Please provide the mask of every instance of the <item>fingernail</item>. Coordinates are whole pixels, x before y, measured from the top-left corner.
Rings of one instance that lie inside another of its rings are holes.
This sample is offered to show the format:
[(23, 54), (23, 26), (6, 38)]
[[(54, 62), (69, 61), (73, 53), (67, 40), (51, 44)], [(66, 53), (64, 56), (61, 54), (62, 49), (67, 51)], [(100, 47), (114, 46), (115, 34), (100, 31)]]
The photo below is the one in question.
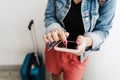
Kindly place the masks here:
[(67, 37), (68, 37), (68, 35), (64, 35)]
[(79, 44), (80, 44), (80, 40), (76, 40), (76, 43)]
[(67, 41), (62, 42), (65, 44), (67, 44)]
[(80, 42), (80, 40), (76, 40), (76, 42)]
[(50, 44), (50, 42), (47, 42), (47, 44)]

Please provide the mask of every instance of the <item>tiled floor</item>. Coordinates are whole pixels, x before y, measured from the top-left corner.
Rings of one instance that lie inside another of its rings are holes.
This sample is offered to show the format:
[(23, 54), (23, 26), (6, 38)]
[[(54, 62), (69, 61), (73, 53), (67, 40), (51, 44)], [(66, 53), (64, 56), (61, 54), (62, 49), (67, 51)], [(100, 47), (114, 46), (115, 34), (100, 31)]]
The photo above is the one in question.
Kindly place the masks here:
[[(21, 80), (20, 71), (20, 66), (0, 66), (0, 80)], [(50, 75), (47, 71), (46, 78), (46, 80), (52, 80)]]
[(20, 74), (19, 73), (19, 69), (0, 69), (0, 80), (21, 80)]

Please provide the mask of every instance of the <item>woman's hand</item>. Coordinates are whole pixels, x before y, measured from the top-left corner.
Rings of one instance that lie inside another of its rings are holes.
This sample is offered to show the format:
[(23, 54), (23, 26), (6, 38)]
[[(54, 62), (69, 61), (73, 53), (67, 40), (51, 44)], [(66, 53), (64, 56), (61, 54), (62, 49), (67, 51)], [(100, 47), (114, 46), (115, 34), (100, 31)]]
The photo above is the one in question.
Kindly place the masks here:
[(51, 42), (56, 42), (60, 40), (62, 40), (64, 44), (67, 44), (67, 39), (66, 39), (69, 35), (69, 33), (68, 32), (64, 32), (64, 31), (60, 29), (56, 29), (54, 30), (53, 30), (46, 35), (44, 35), (44, 38), (45, 42), (49, 44)]
[(77, 53), (78, 56), (82, 55), (84, 52), (86, 48), (87, 47), (92, 46), (92, 39), (89, 37), (87, 37), (80, 35), (77, 37), (76, 43), (78, 44), (77, 49), (81, 50), (79, 51), (81, 52)]

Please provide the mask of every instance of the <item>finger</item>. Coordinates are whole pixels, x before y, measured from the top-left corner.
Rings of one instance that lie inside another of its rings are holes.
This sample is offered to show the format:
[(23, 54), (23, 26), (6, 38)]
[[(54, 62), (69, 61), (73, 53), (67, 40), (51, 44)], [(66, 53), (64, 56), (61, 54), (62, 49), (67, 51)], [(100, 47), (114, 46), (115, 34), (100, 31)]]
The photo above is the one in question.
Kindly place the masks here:
[(82, 45), (77, 45), (77, 48), (80, 52), (82, 49)]
[(43, 37), (43, 38), (45, 42), (49, 44), (49, 40), (47, 38), (45, 34)]
[(76, 42), (79, 46), (81, 43), (80, 39), (77, 39)]
[(64, 32), (66, 38), (70, 37), (69, 36), (69, 33), (68, 32)]
[(82, 37), (83, 36), (79, 35), (76, 40), (76, 42), (79, 46), (82, 42)]
[(53, 41), (57, 41), (55, 42), (59, 41), (58, 32), (57, 30), (53, 31), (52, 32), (52, 38), (55, 40)]
[(58, 34), (60, 38), (63, 42), (65, 44), (67, 44), (66, 36), (65, 35), (64, 31), (63, 31), (59, 29), (58, 32)]
[(52, 39), (51, 33), (48, 33), (47, 38), (50, 42), (54, 42), (53, 37)]

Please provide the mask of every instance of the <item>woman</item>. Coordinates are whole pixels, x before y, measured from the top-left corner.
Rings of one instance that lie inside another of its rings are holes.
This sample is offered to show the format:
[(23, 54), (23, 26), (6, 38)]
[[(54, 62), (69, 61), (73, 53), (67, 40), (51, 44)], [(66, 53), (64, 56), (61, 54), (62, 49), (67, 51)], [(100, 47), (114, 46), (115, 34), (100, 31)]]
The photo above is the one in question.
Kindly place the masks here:
[[(100, 7), (99, 0), (48, 0), (47, 8), (45, 14), (45, 18), (46, 34), (44, 35), (44, 39), (46, 43), (45, 60), (46, 67), (49, 72), (51, 72), (53, 80), (61, 80), (60, 77), (61, 72), (63, 72), (63, 76), (64, 80), (81, 80), (83, 76), (88, 60), (88, 55), (93, 51), (99, 50), (99, 49), (101, 45), (109, 34), (109, 30), (112, 26), (112, 21), (114, 16), (115, 8), (115, 0), (108, 0), (101, 6)], [(75, 41), (78, 45), (75, 47), (80, 50), (79, 51), (78, 53), (74, 54), (66, 52), (56, 51), (54, 49), (55, 42), (59, 42), (57, 41), (62, 40), (65, 45), (67, 44), (67, 40)]]

